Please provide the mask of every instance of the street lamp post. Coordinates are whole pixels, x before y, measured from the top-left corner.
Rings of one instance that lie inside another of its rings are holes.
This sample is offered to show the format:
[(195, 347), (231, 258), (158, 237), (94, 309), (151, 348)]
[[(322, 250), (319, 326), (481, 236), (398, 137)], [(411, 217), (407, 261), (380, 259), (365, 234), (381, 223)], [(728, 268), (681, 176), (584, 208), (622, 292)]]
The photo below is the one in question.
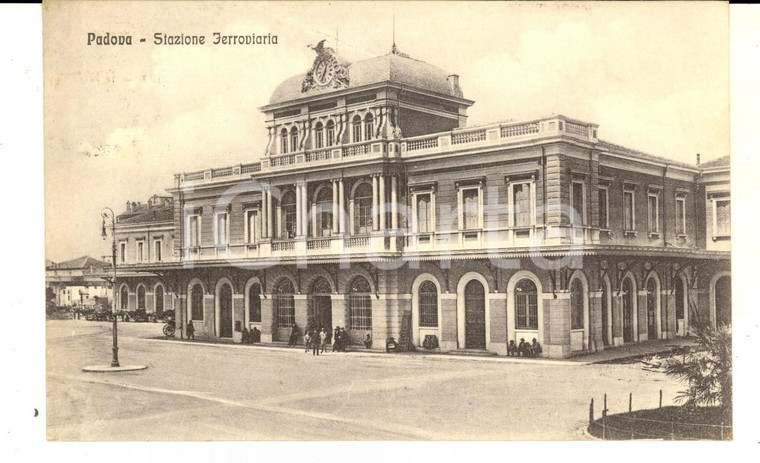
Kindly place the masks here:
[(119, 367), (118, 352), (118, 337), (117, 322), (116, 299), (116, 264), (117, 260), (116, 255), (116, 247), (115, 224), (116, 222), (115, 215), (112, 209), (105, 207), (102, 212), (102, 237), (104, 241), (107, 237), (106, 222), (109, 218), (111, 220), (112, 248), (112, 268), (113, 272), (112, 279), (112, 298), (113, 338), (113, 345), (112, 349), (113, 355), (111, 363), (111, 367)]

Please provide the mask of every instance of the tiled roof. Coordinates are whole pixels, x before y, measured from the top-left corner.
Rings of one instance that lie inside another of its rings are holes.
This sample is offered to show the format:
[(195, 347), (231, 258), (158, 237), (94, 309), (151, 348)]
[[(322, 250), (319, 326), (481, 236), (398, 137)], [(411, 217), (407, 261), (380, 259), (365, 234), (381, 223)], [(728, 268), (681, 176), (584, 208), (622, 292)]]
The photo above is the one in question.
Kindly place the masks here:
[(108, 267), (110, 268), (111, 264), (95, 258), (88, 256), (83, 256), (78, 258), (55, 264), (53, 264), (53, 267), (59, 269), (87, 269), (91, 266), (95, 268)]
[(138, 208), (138, 209), (130, 213), (122, 214), (118, 216), (118, 224), (148, 223), (172, 221), (174, 216), (174, 210), (172, 205), (155, 206), (149, 207), (147, 205)]
[(718, 158), (701, 164), (700, 167), (707, 168), (730, 167), (730, 156), (725, 156)]
[[(450, 86), (447, 78), (450, 74), (433, 65), (398, 54), (389, 54), (346, 65), (349, 72), (349, 88), (356, 88), (387, 81), (446, 95), (462, 98), (461, 91), (457, 92)], [(287, 79), (281, 83), (272, 94), (269, 104), (274, 104), (305, 97), (339, 91), (329, 87), (315, 87), (306, 92), (302, 92), (302, 83), (306, 72)]]

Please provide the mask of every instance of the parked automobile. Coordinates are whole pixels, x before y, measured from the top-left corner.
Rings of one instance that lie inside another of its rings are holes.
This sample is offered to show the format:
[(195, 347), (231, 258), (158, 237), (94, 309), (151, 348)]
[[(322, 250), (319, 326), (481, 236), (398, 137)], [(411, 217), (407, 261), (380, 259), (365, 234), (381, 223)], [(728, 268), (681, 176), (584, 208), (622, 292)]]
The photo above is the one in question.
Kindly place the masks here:
[(139, 310), (130, 311), (126, 312), (125, 321), (138, 322), (145, 322), (149, 321), (149, 316), (145, 310), (146, 309), (137, 309)]

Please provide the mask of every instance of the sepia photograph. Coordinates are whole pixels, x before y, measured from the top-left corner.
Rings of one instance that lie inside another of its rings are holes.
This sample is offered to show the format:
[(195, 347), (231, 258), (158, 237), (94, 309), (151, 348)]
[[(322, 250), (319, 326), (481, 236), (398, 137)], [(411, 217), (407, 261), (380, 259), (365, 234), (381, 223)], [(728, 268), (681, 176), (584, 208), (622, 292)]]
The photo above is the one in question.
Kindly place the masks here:
[(729, 8), (726, 2), (260, 2), (48, 1), (42, 5), (45, 279), (45, 437), (50, 442), (224, 441), (733, 441), (732, 243), (729, 90)]

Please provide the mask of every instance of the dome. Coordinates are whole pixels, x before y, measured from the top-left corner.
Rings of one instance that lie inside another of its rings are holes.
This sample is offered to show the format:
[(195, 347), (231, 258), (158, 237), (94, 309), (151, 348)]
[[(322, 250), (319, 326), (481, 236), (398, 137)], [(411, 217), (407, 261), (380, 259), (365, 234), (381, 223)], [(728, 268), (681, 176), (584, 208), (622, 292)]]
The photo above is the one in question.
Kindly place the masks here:
[[(453, 97), (462, 98), (462, 93), (457, 84), (450, 84), (449, 79), (450, 74), (433, 65), (398, 54), (388, 54), (347, 65), (349, 73), (349, 82), (348, 89), (363, 87), (369, 85), (384, 82), (391, 82)], [(346, 88), (336, 89), (329, 87), (319, 87), (313, 88), (306, 92), (301, 92), (305, 73), (287, 79), (276, 88), (271, 97), (269, 104), (277, 104), (306, 97), (345, 90)]]

